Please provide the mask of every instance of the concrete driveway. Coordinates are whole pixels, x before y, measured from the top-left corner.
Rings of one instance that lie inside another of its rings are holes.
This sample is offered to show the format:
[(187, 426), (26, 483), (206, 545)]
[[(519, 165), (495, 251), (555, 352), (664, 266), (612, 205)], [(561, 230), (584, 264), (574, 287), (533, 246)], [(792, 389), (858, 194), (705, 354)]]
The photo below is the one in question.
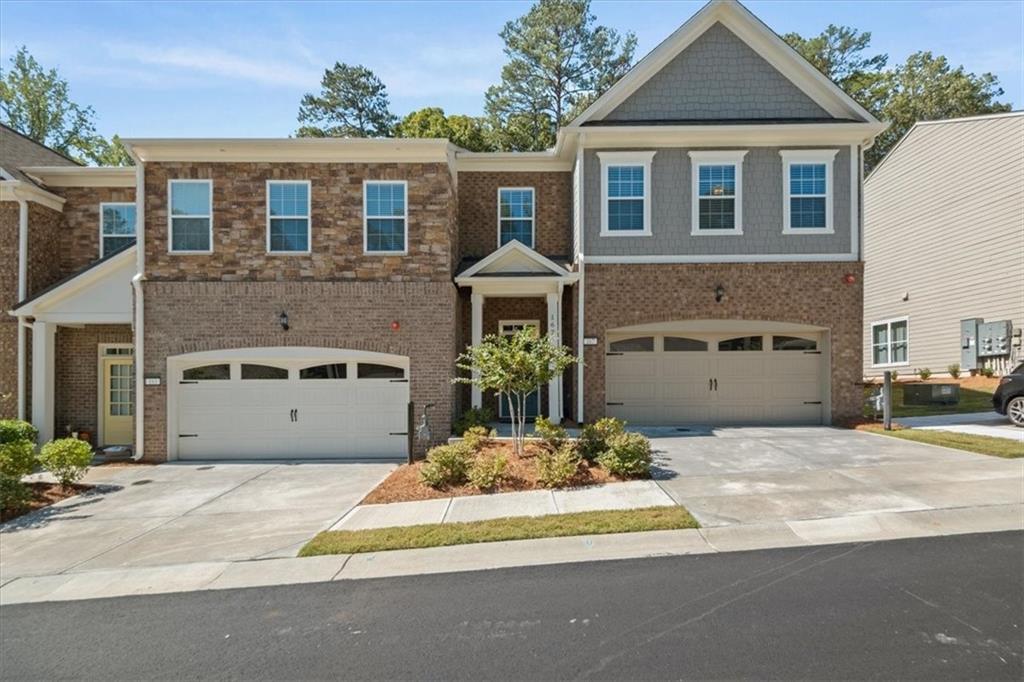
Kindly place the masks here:
[(941, 430), (976, 435), (1006, 438), (1018, 441), (1024, 448), (1024, 429), (1014, 426), (1007, 417), (993, 412), (971, 413), (918, 417), (909, 418), (905, 417), (896, 419), (898, 423), (911, 428), (927, 430)]
[(267, 463), (213, 463), (167, 464), (156, 466), (101, 467), (91, 470), (85, 482), (99, 486), (92, 491), (0, 526), (0, 583), (21, 576), (104, 569), (291, 556), (316, 533), (334, 524), (396, 467), (387, 463)]
[(669, 428), (644, 429), (655, 450), (656, 478), (664, 490), (692, 513), (706, 527), (740, 524), (793, 524), (803, 520), (891, 512), (1020, 504), (1024, 501), (1024, 459), (1009, 460), (848, 430), (823, 427), (749, 428), (698, 429), (684, 432)]

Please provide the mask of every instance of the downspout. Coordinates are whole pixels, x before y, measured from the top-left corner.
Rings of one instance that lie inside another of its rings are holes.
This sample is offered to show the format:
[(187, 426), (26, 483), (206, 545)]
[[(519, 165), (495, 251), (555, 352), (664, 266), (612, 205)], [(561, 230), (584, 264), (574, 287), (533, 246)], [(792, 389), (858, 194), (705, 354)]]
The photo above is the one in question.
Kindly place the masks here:
[(578, 362), (576, 394), (577, 404), (576, 415), (578, 424), (582, 425), (585, 419), (584, 408), (584, 315), (585, 293), (585, 250), (584, 246), (586, 215), (585, 192), (585, 155), (584, 151), (585, 135), (579, 134), (577, 142), (577, 167), (579, 176), (577, 180), (579, 189), (578, 206), (578, 262), (579, 278), (577, 284), (578, 305), (577, 326), (577, 358)]
[[(29, 235), (29, 209), (27, 199), (21, 198), (15, 190), (14, 194), (19, 207), (19, 246), (18, 269), (18, 302), (24, 301), (27, 296), (27, 267)], [(26, 417), (26, 366), (26, 316), (18, 315), (17, 320), (17, 409), (18, 419), (24, 421)]]
[(134, 319), (133, 324), (135, 379), (135, 444), (132, 458), (136, 461), (141, 460), (144, 454), (144, 366), (144, 297), (142, 283), (144, 279), (145, 261), (145, 172), (144, 165), (129, 147), (128, 152), (135, 162), (136, 172), (135, 202), (136, 206), (136, 273), (131, 280), (134, 293)]

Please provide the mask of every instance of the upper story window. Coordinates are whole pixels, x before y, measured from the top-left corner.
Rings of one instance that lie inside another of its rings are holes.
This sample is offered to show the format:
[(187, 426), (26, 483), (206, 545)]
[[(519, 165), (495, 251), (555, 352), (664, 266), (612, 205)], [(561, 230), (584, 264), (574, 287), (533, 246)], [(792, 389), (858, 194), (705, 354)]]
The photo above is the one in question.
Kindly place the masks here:
[(783, 234), (827, 234), (833, 232), (832, 185), (833, 160), (838, 150), (784, 150), (780, 152), (783, 160), (784, 206)]
[(212, 180), (169, 180), (169, 251), (173, 253), (212, 253)]
[(876, 367), (909, 364), (909, 347), (908, 318), (900, 318), (872, 323), (871, 328), (872, 356), (872, 365)]
[(651, 234), (651, 167), (655, 151), (642, 152), (598, 152), (601, 165), (602, 211), (601, 234), (605, 236), (646, 236)]
[(311, 210), (309, 181), (267, 181), (267, 248), (270, 253), (308, 253), (310, 249), (310, 218)]
[(498, 246), (500, 247), (513, 240), (517, 240), (526, 246), (534, 248), (535, 219), (534, 188), (500, 188), (498, 192), (499, 214), (499, 223)]
[(742, 165), (746, 150), (734, 151), (690, 152), (692, 176), (691, 200), (692, 204), (691, 235), (742, 235)]
[(370, 254), (405, 254), (407, 250), (407, 183), (403, 181), (364, 181), (364, 252)]
[(103, 258), (125, 248), (135, 242), (136, 228), (136, 207), (134, 203), (100, 203), (101, 222), (100, 247), (100, 257)]

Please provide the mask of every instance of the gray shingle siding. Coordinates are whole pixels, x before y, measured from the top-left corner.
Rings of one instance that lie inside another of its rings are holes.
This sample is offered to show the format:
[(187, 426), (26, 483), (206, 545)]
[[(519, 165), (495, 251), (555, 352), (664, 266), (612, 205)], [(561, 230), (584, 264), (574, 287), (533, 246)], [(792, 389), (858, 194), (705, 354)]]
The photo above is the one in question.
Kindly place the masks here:
[(704, 119), (830, 118), (829, 114), (725, 26), (717, 22), (607, 116), (605, 121)]
[(600, 236), (601, 214), (601, 170), (597, 150), (587, 149), (585, 156), (585, 255), (684, 255), (827, 254), (850, 253), (850, 147), (840, 147), (833, 162), (833, 235), (783, 235), (783, 162), (778, 147), (749, 148), (744, 160), (742, 178), (743, 234), (722, 236), (691, 235), (691, 160), (687, 148), (659, 149), (654, 157), (652, 167), (652, 235), (645, 237), (604, 237)]

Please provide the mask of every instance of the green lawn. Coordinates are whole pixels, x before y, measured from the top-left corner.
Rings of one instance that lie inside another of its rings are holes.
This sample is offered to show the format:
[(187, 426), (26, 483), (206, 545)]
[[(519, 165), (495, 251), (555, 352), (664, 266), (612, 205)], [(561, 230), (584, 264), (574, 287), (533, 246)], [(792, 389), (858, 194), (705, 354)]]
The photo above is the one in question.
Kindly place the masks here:
[(1018, 440), (935, 430), (899, 429), (886, 432), (881, 425), (861, 426), (861, 429), (893, 437), (929, 444), (964, 450), (981, 454), (1005, 458), (1024, 458), (1024, 443)]
[(525, 539), (693, 528), (699, 528), (697, 521), (682, 507), (672, 506), (619, 511), (599, 511), (529, 517), (513, 517), (474, 522), (435, 524), (350, 531), (327, 531), (319, 533), (298, 554), (304, 557), (321, 555), (358, 553)]
[[(993, 411), (991, 400), (993, 389), (989, 390), (973, 388), (969, 389), (961, 386), (959, 403), (955, 405), (903, 405), (903, 384), (894, 381), (893, 390), (893, 417), (911, 417)], [(874, 417), (874, 411), (866, 405), (864, 413), (864, 417)]]

